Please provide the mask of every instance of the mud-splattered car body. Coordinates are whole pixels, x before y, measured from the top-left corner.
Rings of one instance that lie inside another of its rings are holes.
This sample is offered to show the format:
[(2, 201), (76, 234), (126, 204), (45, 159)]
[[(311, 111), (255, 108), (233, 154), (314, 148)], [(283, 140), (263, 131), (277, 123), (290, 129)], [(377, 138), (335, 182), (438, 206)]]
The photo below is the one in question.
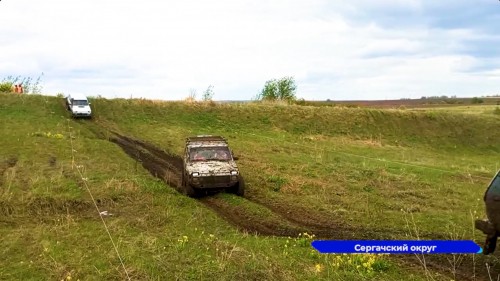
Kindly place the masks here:
[(244, 182), (234, 158), (226, 140), (222, 137), (218, 136), (204, 136), (187, 137), (183, 158), (184, 164), (182, 183), (185, 193), (190, 196), (196, 196), (200, 190), (216, 190), (225, 189), (238, 195), (243, 196), (244, 192)]
[(483, 253), (487, 255), (494, 252), (496, 247), (497, 239), (500, 234), (500, 171), (498, 171), (494, 178), (491, 181), (484, 195), (483, 200), (485, 204), (486, 212), (488, 220), (476, 220), (475, 227), (480, 230), (487, 235)]

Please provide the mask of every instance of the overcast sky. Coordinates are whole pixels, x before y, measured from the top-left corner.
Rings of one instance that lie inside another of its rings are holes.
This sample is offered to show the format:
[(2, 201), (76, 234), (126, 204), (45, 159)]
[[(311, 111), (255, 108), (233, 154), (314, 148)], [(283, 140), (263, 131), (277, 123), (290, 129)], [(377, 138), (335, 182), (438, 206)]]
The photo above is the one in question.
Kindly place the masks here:
[(42, 74), (43, 93), (49, 94), (78, 92), (92, 96), (115, 97), (142, 97), (156, 99), (177, 100), (186, 98), (192, 89), (196, 89), (199, 97), (209, 85), (213, 85), (214, 100), (249, 100), (256, 96), (268, 79), (294, 76), (298, 87), (297, 96), (308, 100), (393, 99), (440, 95), (454, 95), (466, 97), (500, 94), (500, 0), (273, 0), (265, 1), (231, 0), (206, 1), (200, 0), (137, 1), (123, 0), (0, 0), (0, 79), (10, 75), (36, 78)]

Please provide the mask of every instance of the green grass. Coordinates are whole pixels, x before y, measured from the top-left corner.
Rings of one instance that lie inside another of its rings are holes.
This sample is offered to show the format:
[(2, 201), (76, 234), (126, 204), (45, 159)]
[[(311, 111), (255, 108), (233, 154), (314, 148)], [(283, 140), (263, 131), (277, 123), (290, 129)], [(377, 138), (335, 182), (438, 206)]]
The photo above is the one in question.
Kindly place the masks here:
[[(251, 220), (289, 227), (284, 210), (294, 215), (314, 218), (346, 229), (357, 229), (361, 232), (375, 230), (379, 239), (415, 238), (414, 227), (427, 239), (457, 236), (481, 241), (484, 237), (471, 229), (472, 218), (484, 217), (482, 196), (489, 179), (500, 166), (499, 117), (491, 112), (495, 107), (474, 107), (475, 115), (458, 109), (434, 110), (389, 110), (357, 108), (240, 104), (195, 104), (118, 99), (93, 99), (94, 120), (71, 120), (59, 98), (35, 95), (0, 94), (0, 117), (2, 121), (0, 145), (0, 225), (1, 245), (0, 276), (14, 280), (66, 279), (69, 275), (74, 280), (123, 280), (127, 278), (90, 195), (95, 199), (100, 211), (107, 210), (114, 215), (104, 219), (132, 280), (361, 280), (429, 280), (422, 267), (417, 263), (411, 266), (393, 257), (375, 257), (372, 265), (358, 268), (352, 264), (365, 264), (371, 256), (338, 256), (317, 254), (308, 244), (312, 238), (260, 236), (239, 231), (229, 222), (198, 200), (187, 198), (151, 175), (114, 144), (98, 137), (95, 132), (105, 132), (104, 127), (147, 141), (173, 153), (180, 154), (186, 137), (193, 134), (222, 134), (228, 139), (247, 182), (246, 199), (227, 194), (214, 195), (223, 207), (247, 215)], [(484, 257), (477, 257), (477, 271), (484, 270)], [(472, 274), (472, 268), (464, 266), (458, 269)], [(436, 280), (453, 278), (440, 273)]]

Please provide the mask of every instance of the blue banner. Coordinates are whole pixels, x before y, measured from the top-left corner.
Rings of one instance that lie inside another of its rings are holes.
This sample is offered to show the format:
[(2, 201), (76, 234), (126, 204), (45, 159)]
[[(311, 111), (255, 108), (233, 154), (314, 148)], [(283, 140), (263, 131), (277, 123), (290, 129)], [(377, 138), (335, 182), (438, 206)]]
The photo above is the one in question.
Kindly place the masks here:
[(483, 249), (472, 240), (378, 240), (358, 240), (317, 240), (312, 242), (312, 246), (321, 253), (339, 254), (346, 253), (351, 253), (406, 254), (477, 254), (482, 253)]

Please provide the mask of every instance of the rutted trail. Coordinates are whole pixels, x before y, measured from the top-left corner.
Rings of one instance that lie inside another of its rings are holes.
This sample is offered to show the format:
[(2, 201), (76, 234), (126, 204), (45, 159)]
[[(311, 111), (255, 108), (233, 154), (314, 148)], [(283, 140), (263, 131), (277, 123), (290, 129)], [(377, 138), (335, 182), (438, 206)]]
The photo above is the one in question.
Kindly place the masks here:
[[(240, 206), (233, 206), (225, 202), (222, 199), (213, 197), (205, 197), (198, 200), (214, 211), (223, 218), (243, 231), (264, 235), (287, 236), (294, 236), (304, 232), (311, 231), (307, 227), (301, 226), (284, 218), (278, 213), (274, 212), (274, 218), (262, 218), (253, 216), (246, 210)], [(169, 154), (151, 144), (116, 133), (109, 140), (119, 145), (131, 158), (140, 162), (142, 166), (154, 176), (161, 179), (171, 186), (181, 192), (182, 165), (183, 165), (182, 159), (178, 156)], [(263, 204), (261, 208), (267, 208)]]
[[(258, 194), (249, 193), (243, 200), (244, 204), (232, 204), (217, 196), (208, 196), (197, 199), (202, 203), (241, 231), (254, 234), (288, 237), (297, 237), (298, 234), (306, 232), (314, 235), (320, 239), (342, 240), (347, 239), (393, 239), (404, 237), (405, 233), (397, 233), (393, 231), (370, 229), (349, 226), (337, 221), (325, 214), (299, 206), (292, 206), (283, 202), (270, 202)], [(164, 181), (170, 186), (182, 193), (181, 183), (183, 164), (182, 158), (168, 153), (150, 143), (110, 131), (111, 135), (107, 137), (108, 140), (120, 146), (129, 156), (137, 161), (154, 176)], [(448, 275), (452, 274), (461, 280), (487, 280), (488, 272), (484, 270), (472, 270), (481, 262), (475, 261), (469, 256), (463, 256), (455, 272), (450, 272), (450, 261), (445, 257), (433, 256), (426, 258), (426, 267)], [(420, 239), (447, 239), (446, 235), (439, 233), (422, 234)], [(411, 264), (421, 266), (419, 261), (413, 256), (403, 256), (401, 259)], [(271, 215), (264, 216), (257, 214), (247, 207), (252, 204)], [(97, 128), (92, 129), (100, 138), (105, 138), (101, 130), (109, 131), (105, 127)], [(496, 277), (496, 267), (491, 267), (491, 275)]]
[(109, 138), (111, 141), (117, 144), (132, 158), (140, 162), (142, 166), (154, 176), (163, 180), (168, 184), (180, 191), (181, 183), (182, 160), (180, 157), (171, 155), (151, 145), (139, 140), (137, 140), (115, 133), (115, 136)]
[[(264, 218), (252, 214), (243, 206), (234, 206), (217, 197), (203, 197), (198, 200), (214, 211), (220, 216), (235, 226), (242, 231), (261, 235), (288, 236), (296, 236), (300, 233), (306, 232), (315, 234), (318, 237), (332, 239), (346, 239), (361, 235), (367, 232), (351, 229), (347, 229), (332, 225), (331, 221), (322, 225), (313, 218), (315, 217), (305, 210), (299, 213), (293, 210), (275, 206), (259, 200), (253, 200), (245, 199), (272, 213), (272, 216)], [(169, 154), (153, 145), (146, 142), (113, 132), (109, 140), (117, 144), (131, 157), (137, 161), (154, 176), (161, 179), (181, 193), (181, 182), (183, 161), (181, 157)]]
[[(252, 215), (242, 206), (234, 206), (217, 197), (203, 197), (198, 200), (213, 210), (222, 217), (243, 231), (252, 232), (263, 235), (294, 236), (304, 232), (313, 233), (319, 238), (332, 239), (360, 239), (364, 238), (371, 239), (377, 238), (384, 239), (390, 239), (395, 233), (388, 233), (384, 231), (360, 229), (359, 227), (350, 227), (325, 216), (320, 213), (303, 207), (280, 204), (279, 202), (270, 202), (254, 196), (250, 195), (243, 199), (265, 209), (273, 214), (273, 218), (264, 218)], [(109, 140), (117, 144), (131, 157), (137, 161), (154, 176), (161, 179), (180, 192), (182, 188), (181, 183), (183, 162), (181, 157), (170, 154), (149, 143), (113, 132)], [(404, 233), (396, 233), (402, 236)]]

